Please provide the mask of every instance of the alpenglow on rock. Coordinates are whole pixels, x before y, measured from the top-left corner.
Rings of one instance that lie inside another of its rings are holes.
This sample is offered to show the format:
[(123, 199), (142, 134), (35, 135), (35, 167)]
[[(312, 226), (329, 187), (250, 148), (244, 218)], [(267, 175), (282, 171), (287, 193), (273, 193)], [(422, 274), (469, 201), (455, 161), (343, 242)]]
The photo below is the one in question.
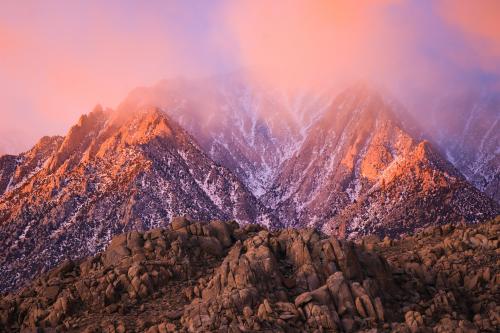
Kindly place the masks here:
[(475, 222), (494, 217), (499, 213), (499, 206), (473, 186), (429, 143), (421, 137), (420, 131), (413, 126), (409, 116), (399, 112), (378, 93), (366, 86), (360, 85), (346, 90), (338, 96), (315, 124), (311, 126), (305, 139), (299, 150), (281, 166), (277, 177), (267, 193), (262, 197), (262, 201), (275, 212), (281, 222), (287, 226), (302, 227), (307, 226), (319, 228), (326, 232), (348, 237), (373, 233), (396, 236), (424, 226), (462, 221)]
[(247, 84), (236, 75), (193, 82), (183, 80), (162, 82), (152, 87), (137, 89), (128, 96), (119, 108), (126, 109), (148, 104), (159, 105), (193, 135), (211, 158), (232, 171), (279, 219), (279, 227), (306, 226), (321, 228), (325, 231), (352, 237), (373, 232), (384, 234), (398, 235), (426, 225), (465, 220), (473, 223), (492, 217), (499, 213), (499, 206), (473, 187), (442, 155), (440, 147), (426, 141), (426, 131), (418, 128), (406, 110), (366, 84), (356, 84), (335, 96), (330, 89), (316, 94), (306, 91), (290, 93), (264, 89), (257, 85)]
[(0, 268), (7, 273), (0, 276), (0, 290), (16, 288), (40, 271), (45, 271), (69, 257), (74, 259), (100, 251), (115, 234), (131, 230), (146, 230), (168, 224), (171, 216), (184, 214), (200, 220), (233, 219), (241, 223), (257, 223), (271, 228), (310, 227), (341, 237), (356, 238), (368, 234), (399, 236), (427, 226), (461, 222), (475, 223), (494, 217), (500, 212), (499, 205), (470, 184), (415, 127), (411, 118), (377, 92), (365, 85), (355, 85), (333, 98), (332, 92), (316, 95), (306, 94), (293, 96), (246, 86), (237, 80), (209, 80), (205, 82), (164, 82), (155, 87), (135, 90), (115, 111), (99, 108), (84, 116), (65, 136), (45, 137), (29, 151), (17, 156), (7, 155), (0, 158), (0, 237), (4, 240), (0, 246)]
[(41, 270), (46, 270), (67, 257), (74, 258), (92, 254), (103, 248), (115, 234), (134, 229), (145, 230), (167, 224), (172, 216), (185, 214), (201, 220), (220, 219), (234, 219), (242, 223), (272, 223), (272, 218), (240, 181), (228, 170), (214, 163), (185, 131), (157, 108), (148, 108), (122, 113), (103, 110), (98, 106), (92, 113), (81, 117), (77, 125), (73, 126), (65, 137), (44, 138), (31, 150), (18, 156), (4, 156), (0, 158), (0, 194), (0, 234), (1, 270), (0, 285), (3, 290), (17, 286)]

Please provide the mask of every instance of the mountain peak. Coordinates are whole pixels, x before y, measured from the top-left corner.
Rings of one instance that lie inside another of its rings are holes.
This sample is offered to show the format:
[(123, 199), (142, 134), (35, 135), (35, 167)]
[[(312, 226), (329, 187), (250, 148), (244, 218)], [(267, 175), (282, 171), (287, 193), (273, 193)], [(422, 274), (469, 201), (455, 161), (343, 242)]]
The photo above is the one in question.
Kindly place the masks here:
[(100, 104), (97, 104), (90, 113), (81, 115), (76, 125), (77, 126), (81, 127), (85, 126), (89, 126), (88, 123), (91, 123), (99, 119), (104, 116), (105, 111)]
[(172, 135), (172, 122), (164, 112), (155, 107), (143, 107), (136, 110), (124, 112), (105, 110), (98, 105), (93, 111), (80, 117), (76, 125), (72, 126), (65, 137), (57, 152), (50, 161), (48, 168), (49, 172), (54, 172), (62, 166), (64, 171), (82, 161), (86, 161), (96, 156), (104, 156), (109, 149), (117, 150), (126, 145), (143, 144), (157, 137), (167, 138)]
[[(154, 107), (144, 107), (124, 113), (96, 110), (81, 118), (68, 132), (66, 137), (55, 140), (52, 149), (48, 149), (33, 167), (25, 156), (9, 156), (0, 158), (0, 190), (8, 189), (0, 198), (0, 234), (3, 240), (0, 244), (0, 253), (5, 254), (0, 264), (0, 270), (5, 273), (0, 278), (0, 290), (17, 286), (41, 269), (55, 265), (65, 256), (75, 258), (94, 253), (105, 246), (112, 235), (132, 229), (146, 230), (166, 224), (174, 215), (189, 215), (201, 220), (222, 219), (232, 219), (244, 223), (257, 223), (272, 224), (273, 218), (237, 178), (228, 170), (216, 164), (201, 150), (192, 137), (159, 109)], [(23, 178), (14, 184), (10, 180), (19, 170), (23, 171)], [(23, 267), (19, 267), (17, 258), (23, 258)]]
[(104, 112), (99, 106), (89, 114), (80, 116), (78, 123), (70, 128), (58, 150), (49, 163), (48, 168), (49, 172), (54, 172), (65, 163), (68, 168), (79, 160), (92, 141), (93, 137), (102, 129), (107, 119), (109, 114)]
[[(382, 97), (376, 90), (364, 84), (358, 84), (342, 92), (337, 97), (316, 124), (308, 129), (309, 134), (293, 157), (284, 163), (271, 189), (264, 197), (265, 203), (276, 210), (280, 220), (291, 226), (323, 227), (324, 232), (332, 232), (331, 226), (348, 225), (343, 236), (356, 236), (375, 232), (396, 235), (430, 223), (439, 216), (455, 222), (463, 217), (468, 221), (477, 221), (477, 216), (460, 209), (466, 204), (470, 211), (481, 212), (491, 217), (498, 211), (498, 207), (474, 189), (432, 146), (428, 141), (422, 140), (406, 127), (399, 114)], [(403, 212), (420, 209), (426, 214), (408, 216)], [(407, 223), (408, 228), (402, 228), (396, 223)], [(453, 199), (445, 199), (449, 194)], [(459, 212), (454, 215), (450, 211)]]
[(162, 110), (156, 107), (143, 107), (134, 111), (125, 113), (118, 122), (119, 126), (119, 131), (122, 137), (121, 138), (125, 143), (132, 144), (143, 143), (156, 137), (166, 138), (172, 136), (174, 130), (172, 122)]

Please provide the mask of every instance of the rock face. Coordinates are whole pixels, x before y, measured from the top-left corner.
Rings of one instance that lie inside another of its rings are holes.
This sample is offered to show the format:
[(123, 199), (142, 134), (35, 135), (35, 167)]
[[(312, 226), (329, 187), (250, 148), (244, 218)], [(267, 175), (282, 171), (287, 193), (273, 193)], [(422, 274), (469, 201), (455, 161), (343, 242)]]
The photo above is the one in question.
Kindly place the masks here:
[(411, 300), (401, 304), (405, 313), (405, 321), (411, 332), (423, 332), (430, 327), (436, 332), (494, 332), (500, 329), (499, 281), (500, 277), (499, 240), (500, 216), (493, 221), (472, 227), (445, 225), (438, 227), (429, 227), (412, 237), (407, 237), (397, 241), (386, 240), (374, 245), (376, 251), (382, 254), (388, 261), (393, 270), (396, 283), (412, 290), (414, 295)]
[[(499, 213), (499, 206), (471, 186), (466, 180), (441, 154), (436, 147), (424, 140), (423, 131), (415, 129), (415, 121), (400, 107), (384, 99), (378, 92), (363, 84), (356, 85), (342, 92), (334, 99), (331, 91), (315, 95), (304, 93), (287, 95), (246, 84), (235, 75), (196, 83), (182, 81), (161, 83), (154, 87), (138, 89), (130, 94), (121, 107), (125, 109), (145, 104), (161, 105), (168, 113), (194, 135), (211, 158), (234, 172), (264, 204), (278, 216), (280, 227), (317, 227), (326, 231), (354, 237), (358, 234), (378, 233), (396, 235), (430, 224), (438, 224), (444, 221), (478, 221), (493, 217)], [(498, 174), (498, 161), (494, 160), (489, 164), (493, 174)]]
[(325, 232), (353, 238), (359, 235), (374, 234), (395, 237), (402, 234), (409, 234), (417, 228), (440, 225), (445, 223), (462, 221), (476, 223), (487, 218), (491, 218), (498, 214), (499, 208), (498, 204), (467, 182), (462, 176), (443, 160), (427, 142), (421, 142), (405, 157), (391, 164), (381, 175), (378, 181), (366, 192), (361, 194), (359, 198), (347, 206), (323, 226)]
[(341, 332), (439, 332), (496, 332), (500, 327), (498, 296), (500, 277), (498, 253), (499, 249), (500, 219), (472, 227), (446, 225), (428, 228), (414, 236), (395, 241), (368, 236), (355, 243), (323, 235), (308, 229), (271, 232), (257, 225), (240, 226), (236, 223), (216, 221), (201, 224), (178, 216), (167, 229), (155, 229), (145, 232), (131, 232), (114, 237), (105, 251), (93, 257), (77, 261), (67, 260), (17, 292), (3, 295), (0, 299), (0, 331), (45, 330), (95, 332), (196, 332), (202, 331), (227, 332), (264, 331), (291, 332), (318, 331)]
[(17, 156), (11, 155), (5, 155), (0, 157), (0, 197), (5, 193), (18, 187), (41, 170), (47, 162), (50, 157), (54, 154), (63, 140), (63, 138), (58, 136), (52, 137), (44, 137), (30, 150)]
[(45, 137), (31, 150), (18, 156), (4, 156), (0, 158), (0, 254), (0, 290), (4, 290), (18, 285), (38, 272), (52, 267), (66, 258), (75, 258), (93, 254), (103, 248), (115, 234), (134, 229), (145, 230), (164, 225), (175, 215), (187, 214), (199, 220), (222, 219), (234, 219), (242, 223), (258, 223), (269, 224), (273, 221), (256, 199), (230, 171), (214, 163), (182, 128), (156, 108), (145, 108), (123, 113), (103, 110), (98, 106), (91, 114), (82, 116), (78, 124), (72, 127), (65, 137)]
[(407, 125), (408, 119), (395, 114), (394, 107), (390, 105), (377, 93), (365, 86), (356, 86), (339, 95), (315, 125), (310, 128), (309, 134), (299, 150), (283, 165), (275, 182), (263, 199), (267, 206), (274, 210), (282, 222), (289, 226), (308, 226), (322, 229), (326, 232), (352, 237), (372, 233), (398, 235), (428, 224), (436, 224), (464, 219), (471, 222), (493, 217), (499, 212), (498, 205), (468, 183), (453, 166), (440, 156), (434, 148)]
[(271, 185), (283, 162), (293, 155), (307, 135), (307, 129), (330, 104), (334, 95), (329, 89), (322, 93), (303, 91), (294, 93), (279, 91), (256, 84), (250, 84), (238, 74), (235, 74), (198, 81), (175, 80), (163, 81), (152, 87), (140, 88), (132, 91), (120, 106), (120, 109), (136, 108), (143, 105), (154, 105), (162, 108), (183, 127), (194, 136), (210, 157), (218, 163), (233, 171), (257, 197), (262, 196)]
[(4, 155), (0, 157), (0, 195), (4, 193), (6, 189), (10, 187), (12, 177), (15, 171), (17, 164), (17, 157), (12, 155)]

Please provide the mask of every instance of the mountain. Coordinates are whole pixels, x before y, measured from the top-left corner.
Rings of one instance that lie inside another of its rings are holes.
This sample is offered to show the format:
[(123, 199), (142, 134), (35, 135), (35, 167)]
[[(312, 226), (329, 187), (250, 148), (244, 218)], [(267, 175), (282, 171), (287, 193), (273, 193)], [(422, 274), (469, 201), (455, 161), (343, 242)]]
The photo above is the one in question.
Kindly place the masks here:
[[(289, 93), (277, 91), (246, 83), (236, 76), (229, 76), (196, 83), (183, 81), (164, 81), (153, 87), (137, 89), (128, 96), (121, 107), (158, 104), (192, 134), (211, 158), (234, 172), (261, 201), (278, 214), (281, 226), (325, 226), (325, 231), (332, 232), (343, 230), (348, 234), (364, 233), (376, 230), (381, 233), (391, 224), (395, 234), (410, 231), (416, 227), (449, 219), (475, 221), (498, 214), (498, 205), (493, 204), (481, 193), (473, 189), (452, 165), (446, 162), (448, 150), (431, 134), (433, 126), (418, 126), (414, 118), (398, 103), (384, 98), (367, 84), (358, 84), (340, 94), (334, 99), (332, 89), (319, 93)], [(425, 170), (436, 170), (444, 181), (440, 186), (437, 177), (431, 189), (420, 189), (423, 175), (399, 177), (388, 188), (391, 194), (375, 190), (384, 177), (396, 177), (395, 172), (407, 173), (412, 169), (412, 163), (426, 164)], [(481, 169), (492, 177), (498, 177), (498, 163), (489, 157), (490, 163)], [(407, 200), (396, 203), (404, 187), (408, 187), (407, 196), (417, 200), (411, 203)], [(404, 215), (422, 209), (426, 214), (408, 221)], [(364, 220), (348, 228), (344, 222), (348, 217)], [(479, 186), (464, 172), (468, 180), (481, 190), (487, 189)], [(479, 157), (471, 155), (467, 162), (479, 161)], [(451, 202), (439, 210), (441, 200)], [(385, 221), (378, 223), (379, 216), (386, 216)], [(357, 211), (356, 215), (349, 214), (354, 207)], [(435, 123), (447, 123), (444, 118)], [(419, 203), (429, 195), (429, 200)], [(462, 173), (464, 169), (455, 163)]]
[(167, 229), (155, 229), (144, 233), (135, 231), (114, 237), (105, 252), (77, 261), (66, 261), (17, 292), (0, 296), (0, 331), (160, 332), (456, 332), (498, 332), (500, 328), (498, 288), (500, 273), (498, 262), (500, 224), (498, 219), (477, 226), (447, 225), (430, 227), (415, 235), (394, 241), (387, 238), (382, 241), (372, 236), (361, 239), (355, 243), (327, 236), (310, 229), (269, 231), (259, 226), (215, 221), (208, 223), (193, 222), (184, 218), (175, 218)]
[(431, 129), (430, 135), (445, 152), (447, 157), (465, 176), (469, 180), (478, 188), (500, 203), (500, 93), (496, 90), (484, 88), (480, 89), (464, 89), (443, 95), (435, 101), (427, 121)]
[(304, 90), (291, 92), (249, 83), (236, 73), (234, 74), (197, 81), (177, 80), (163, 81), (152, 87), (139, 88), (131, 92), (118, 109), (135, 108), (146, 105), (159, 106), (196, 138), (200, 145), (213, 160), (229, 169), (240, 178), (257, 197), (262, 196), (268, 189), (284, 161), (291, 157), (301, 144), (307, 134), (307, 129), (316, 121), (318, 117), (331, 103), (333, 94), (330, 89), (320, 92)]
[(306, 138), (300, 148), (289, 160), (285, 161), (273, 185), (263, 198), (263, 202), (274, 211), (285, 226), (322, 228), (326, 232), (352, 237), (370, 233), (387, 234), (395, 236), (429, 224), (438, 224), (465, 219), (471, 223), (493, 217), (499, 212), (498, 205), (468, 183), (454, 167), (449, 163), (427, 142), (421, 139), (419, 129), (406, 125), (412, 122), (409, 116), (394, 108), (392, 104), (387, 102), (375, 91), (365, 85), (356, 85), (338, 95), (330, 107), (309, 130)]
[(234, 219), (242, 223), (272, 224), (272, 218), (240, 181), (228, 170), (212, 161), (186, 132), (157, 108), (142, 108), (125, 112), (115, 112), (97, 107), (91, 114), (82, 116), (77, 124), (71, 128), (65, 137), (45, 137), (29, 151), (18, 156), (4, 156), (0, 158), (0, 250), (1, 289), (12, 288), (30, 278), (38, 271), (52, 267), (64, 259), (93, 254), (104, 247), (113, 235), (129, 230), (145, 230), (164, 225), (173, 215), (186, 214), (200, 220), (221, 219)]
[(232, 219), (244, 224), (257, 223), (271, 228), (310, 227), (341, 237), (354, 238), (371, 233), (394, 236), (410, 233), (425, 226), (464, 221), (474, 223), (496, 216), (500, 210), (498, 204), (474, 187), (427, 141), (413, 119), (397, 103), (386, 101), (378, 92), (360, 83), (332, 98), (332, 92), (291, 94), (243, 84), (238, 78), (225, 77), (198, 81), (173, 80), (133, 91), (115, 111), (98, 107), (88, 115), (82, 116), (64, 137), (43, 137), (28, 153), (0, 156), (0, 270), (0, 290), (16, 288), (40, 271), (50, 268), (65, 259), (91, 255), (104, 248), (113, 235), (131, 230), (147, 230), (167, 224), (172, 216), (186, 214), (197, 220)]
[(30, 150), (17, 156), (15, 155), (5, 155), (0, 158), (0, 195), (2, 195), (14, 188), (19, 186), (27, 181), (41, 170), (48, 161), (52, 154), (54, 154), (63, 140), (63, 138), (58, 136), (50, 137), (46, 136), (39, 140), (39, 142)]

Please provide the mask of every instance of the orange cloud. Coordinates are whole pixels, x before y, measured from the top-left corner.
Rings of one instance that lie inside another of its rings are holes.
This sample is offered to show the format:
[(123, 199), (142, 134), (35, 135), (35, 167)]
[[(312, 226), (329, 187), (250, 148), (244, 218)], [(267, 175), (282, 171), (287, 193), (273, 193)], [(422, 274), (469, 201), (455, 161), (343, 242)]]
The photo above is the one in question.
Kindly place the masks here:
[(401, 42), (398, 32), (385, 24), (386, 10), (389, 6), (399, 5), (399, 1), (346, 1), (342, 0), (296, 1), (279, 1), (244, 0), (230, 2), (223, 12), (223, 18), (237, 43), (239, 56), (243, 66), (251, 68), (254, 78), (284, 85), (298, 85), (321, 84), (356, 75), (367, 77), (378, 75), (380, 67), (387, 68), (393, 60), (400, 47), (397, 43)]
[(0, 14), (0, 133), (18, 127), (30, 133), (32, 141), (45, 134), (64, 133), (80, 114), (89, 111), (96, 102), (114, 108), (134, 87), (153, 84), (159, 80), (178, 76), (197, 77), (242, 68), (252, 82), (270, 84), (282, 88), (328, 88), (335, 85), (343, 86), (359, 79), (371, 81), (387, 88), (398, 97), (424, 91), (435, 94), (454, 84), (467, 81), (469, 74), (477, 69), (498, 74), (500, 51), (500, 2), (496, 0), (443, 0), (439, 2), (392, 0), (238, 0), (159, 2), (138, 3), (133, 1), (27, 1), (2, 3)]
[(152, 11), (133, 16), (115, 14), (115, 8), (90, 2), (86, 5), (74, 3), (49, 2), (25, 2), (22, 6), (12, 3), (3, 5), (0, 22), (0, 132), (9, 132), (17, 127), (27, 129), (27, 142), (31, 143), (44, 134), (64, 134), (69, 126), (83, 113), (88, 113), (96, 103), (114, 107), (125, 97), (130, 90), (140, 85), (150, 85), (165, 77), (179, 74), (179, 68), (188, 76), (198, 70), (190, 57), (184, 53), (183, 35), (168, 32)]
[(496, 0), (480, 0), (476, 1), (462, 0), (441, 0), (437, 6), (439, 13), (449, 25), (453, 27), (463, 34), (471, 49), (467, 58), (462, 55), (455, 55), (464, 65), (471, 65), (470, 57), (479, 58), (471, 64), (482, 66), (484, 70), (500, 72), (500, 1)]

